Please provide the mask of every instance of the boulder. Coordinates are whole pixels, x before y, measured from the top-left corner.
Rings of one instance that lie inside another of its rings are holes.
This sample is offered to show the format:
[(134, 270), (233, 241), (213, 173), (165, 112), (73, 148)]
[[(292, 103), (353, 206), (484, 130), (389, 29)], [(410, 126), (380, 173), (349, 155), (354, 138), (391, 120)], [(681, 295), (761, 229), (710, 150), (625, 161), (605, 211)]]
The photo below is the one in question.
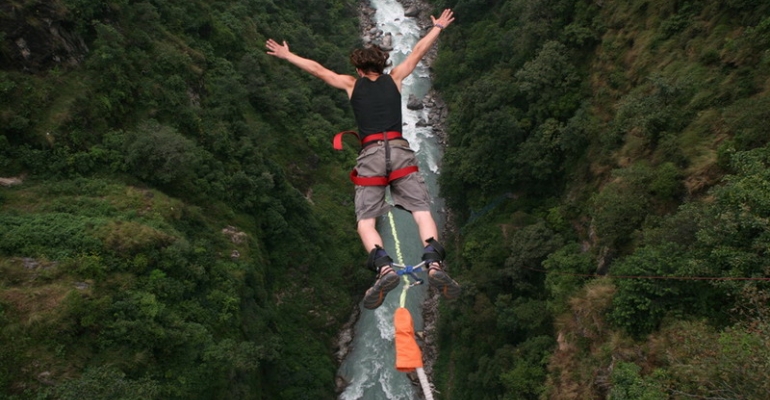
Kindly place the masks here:
[(419, 16), (420, 12), (419, 8), (414, 5), (412, 5), (405, 10), (405, 14), (403, 14), (407, 17), (415, 18)]
[(384, 51), (388, 52), (393, 50), (393, 47), (392, 34), (389, 32), (382, 37), (380, 44), (380, 46)]
[(424, 108), (424, 106), (421, 100), (417, 99), (413, 94), (410, 94), (408, 100), (407, 104), (407, 108), (411, 110), (419, 110)]

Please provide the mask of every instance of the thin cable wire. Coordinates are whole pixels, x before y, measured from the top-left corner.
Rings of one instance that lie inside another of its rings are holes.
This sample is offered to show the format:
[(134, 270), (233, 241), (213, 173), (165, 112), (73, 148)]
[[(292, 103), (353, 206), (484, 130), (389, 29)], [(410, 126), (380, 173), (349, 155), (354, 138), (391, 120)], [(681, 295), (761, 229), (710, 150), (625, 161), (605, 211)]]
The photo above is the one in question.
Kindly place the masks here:
[(534, 268), (525, 266), (524, 268), (533, 271), (548, 274), (554, 274), (589, 278), (593, 277), (598, 278), (629, 279), (649, 279), (672, 280), (680, 280), (723, 281), (770, 281), (770, 277), (707, 277), (669, 276), (637, 275), (612, 275), (571, 273), (558, 271), (550, 271), (543, 269)]

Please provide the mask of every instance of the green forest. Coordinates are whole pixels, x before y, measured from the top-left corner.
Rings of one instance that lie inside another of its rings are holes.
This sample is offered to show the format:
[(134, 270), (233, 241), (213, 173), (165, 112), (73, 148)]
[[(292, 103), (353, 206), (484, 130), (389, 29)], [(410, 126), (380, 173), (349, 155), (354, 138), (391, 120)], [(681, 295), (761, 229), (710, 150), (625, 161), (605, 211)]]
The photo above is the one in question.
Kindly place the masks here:
[[(355, 229), (352, 186), (347, 178), (358, 149), (332, 150), (331, 136), (356, 125), (345, 94), (265, 54), (265, 39), (287, 40), (294, 51), (341, 73), (353, 73), (347, 54), (362, 43), (358, 1), (187, 0), (15, 0), (0, 2), (0, 398), (9, 400), (184, 399), (335, 399), (336, 339), (372, 281)], [(441, 400), (596, 399), (764, 399), (770, 391), (770, 267), (765, 258), (770, 250), (770, 4), (762, 0), (628, 0), (433, 0), (426, 16), (451, 7), (458, 19), (440, 35), (432, 82), (449, 109), (439, 187), (450, 211), (447, 236), (448, 268), (464, 290), (460, 299), (439, 304), (438, 355), (431, 379)]]

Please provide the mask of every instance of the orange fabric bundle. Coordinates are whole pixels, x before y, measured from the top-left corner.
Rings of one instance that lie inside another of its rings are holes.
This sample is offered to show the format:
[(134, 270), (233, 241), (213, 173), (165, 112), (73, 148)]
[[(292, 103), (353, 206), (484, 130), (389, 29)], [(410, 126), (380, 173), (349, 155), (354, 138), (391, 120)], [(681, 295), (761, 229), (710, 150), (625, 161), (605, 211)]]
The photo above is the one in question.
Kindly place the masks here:
[(401, 372), (410, 372), (417, 368), (422, 368), (423, 366), (421, 351), (415, 340), (413, 322), (411, 315), (406, 308), (401, 307), (397, 309), (394, 316), (395, 334), (396, 369)]

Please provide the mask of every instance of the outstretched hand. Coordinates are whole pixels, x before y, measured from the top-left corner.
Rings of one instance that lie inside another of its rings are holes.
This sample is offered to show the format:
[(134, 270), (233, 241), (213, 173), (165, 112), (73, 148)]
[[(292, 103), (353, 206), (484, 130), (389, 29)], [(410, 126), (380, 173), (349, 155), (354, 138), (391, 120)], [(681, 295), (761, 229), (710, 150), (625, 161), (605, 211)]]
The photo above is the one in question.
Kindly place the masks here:
[(451, 24), (454, 20), (453, 11), (450, 9), (445, 9), (439, 18), (431, 17), (434, 26), (439, 25), (445, 28)]
[(282, 59), (286, 59), (290, 53), (289, 47), (286, 41), (283, 41), (283, 45), (278, 43), (272, 39), (267, 39), (266, 46), (268, 50), (267, 54), (275, 56)]

